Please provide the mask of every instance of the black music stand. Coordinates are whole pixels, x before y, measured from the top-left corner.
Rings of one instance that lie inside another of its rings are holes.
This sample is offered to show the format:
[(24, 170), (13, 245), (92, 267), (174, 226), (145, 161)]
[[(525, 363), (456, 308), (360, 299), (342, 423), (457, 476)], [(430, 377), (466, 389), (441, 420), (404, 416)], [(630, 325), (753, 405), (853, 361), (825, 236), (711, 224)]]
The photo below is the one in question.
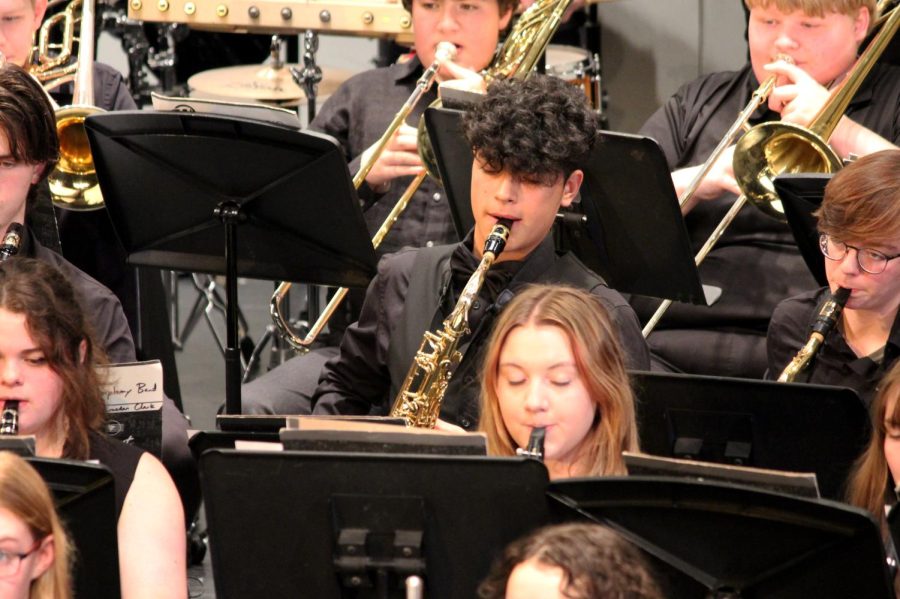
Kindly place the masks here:
[(636, 401), (640, 446), (643, 452), (667, 457), (686, 458), (786, 471), (815, 473), (822, 497), (841, 500), (844, 485), (853, 463), (865, 447), (871, 430), (870, 419), (862, 402), (853, 389), (811, 384), (785, 384), (772, 381), (662, 373), (631, 372)]
[(636, 477), (620, 478), (610, 477), (552, 482), (547, 493), (559, 502), (554, 510), (563, 519), (587, 518), (611, 526), (655, 559), (651, 560), (659, 569), (666, 597), (698, 599), (704, 597), (763, 597), (770, 599), (805, 597), (830, 598), (863, 597), (874, 599), (894, 597), (879, 527), (868, 512), (833, 501), (806, 499), (722, 483), (704, 483), (677, 479)]
[(825, 187), (833, 175), (832, 174), (806, 173), (804, 174), (786, 174), (777, 176), (774, 180), (775, 189), (781, 201), (787, 221), (803, 258), (818, 284), (822, 286), (828, 286), (824, 264), (824, 258), (819, 247), (819, 234), (816, 220), (812, 213), (821, 205)]
[[(618, 291), (707, 305), (706, 299), (665, 157), (656, 142), (649, 138), (600, 130), (594, 147), (583, 168), (585, 175), (580, 201), (571, 212), (565, 212), (563, 222), (568, 224), (558, 231), (558, 244), (574, 252), (577, 257)], [(425, 112), (425, 119), (457, 231), (462, 238), (474, 225), (470, 200), (470, 186), (473, 155), (463, 134), (461, 110), (429, 108)]]
[(548, 504), (545, 494), (547, 475), (544, 466), (528, 458), (511, 459), (373, 454), (213, 450), (203, 453), (200, 464), (217, 598), (224, 599), (252, 597), (283, 598), (404, 598), (401, 582), (409, 574), (425, 575), (426, 596), (432, 599), (471, 598), (494, 558), (506, 544), (546, 522)]
[(26, 460), (38, 471), (53, 494), (57, 511), (73, 544), (76, 553), (73, 567), (75, 596), (103, 599), (118, 599), (120, 595), (120, 585), (117, 542), (117, 523), (114, 481), (110, 472), (105, 466), (72, 460), (30, 457)]
[(101, 188), (116, 231), (132, 264), (227, 275), (226, 413), (240, 413), (240, 352), (237, 341), (237, 277), (308, 282), (312, 284), (363, 287), (375, 273), (375, 257), (342, 151), (334, 138), (251, 120), (202, 114), (129, 111), (94, 115), (85, 122)]

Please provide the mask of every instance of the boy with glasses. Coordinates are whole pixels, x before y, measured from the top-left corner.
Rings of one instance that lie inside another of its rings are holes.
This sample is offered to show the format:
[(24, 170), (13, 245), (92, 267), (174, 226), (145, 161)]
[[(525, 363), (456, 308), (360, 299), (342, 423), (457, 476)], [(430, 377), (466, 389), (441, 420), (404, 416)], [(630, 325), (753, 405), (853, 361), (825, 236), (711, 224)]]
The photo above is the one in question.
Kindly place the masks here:
[(776, 377), (807, 340), (821, 305), (841, 286), (851, 291), (837, 325), (826, 338), (813, 362), (800, 375), (797, 381), (846, 386), (856, 389), (865, 402), (869, 403), (881, 378), (900, 354), (900, 259), (900, 150), (887, 150), (866, 156), (837, 173), (827, 185), (822, 205), (815, 213), (821, 234), (820, 241), (829, 286), (784, 300), (774, 310), (767, 337), (769, 377)]

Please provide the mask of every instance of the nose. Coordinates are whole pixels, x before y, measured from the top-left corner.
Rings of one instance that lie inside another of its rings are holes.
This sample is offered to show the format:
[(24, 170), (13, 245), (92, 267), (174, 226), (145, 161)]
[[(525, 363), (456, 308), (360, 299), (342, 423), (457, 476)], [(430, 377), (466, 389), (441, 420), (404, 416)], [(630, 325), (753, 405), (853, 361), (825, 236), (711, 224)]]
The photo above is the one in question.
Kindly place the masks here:
[(848, 247), (845, 255), (841, 261), (841, 271), (846, 274), (850, 275), (859, 274), (860, 270), (858, 259), (857, 249)]
[(442, 33), (455, 32), (458, 28), (455, 12), (455, 7), (453, 2), (446, 1), (441, 3), (440, 16), (437, 27), (438, 31)]
[(786, 27), (782, 27), (777, 33), (774, 44), (776, 49), (780, 52), (796, 49), (797, 47), (797, 43), (795, 37), (791, 35), (790, 30)]
[(10, 359), (0, 360), (0, 384), (9, 387), (17, 385), (21, 382), (21, 371), (16, 360)]
[(500, 201), (506, 203), (515, 202), (518, 196), (519, 184), (516, 178), (505, 172), (499, 175), (495, 194), (495, 198)]
[(525, 410), (531, 412), (538, 412), (545, 411), (548, 406), (546, 391), (540, 381), (534, 381), (529, 384), (525, 401)]

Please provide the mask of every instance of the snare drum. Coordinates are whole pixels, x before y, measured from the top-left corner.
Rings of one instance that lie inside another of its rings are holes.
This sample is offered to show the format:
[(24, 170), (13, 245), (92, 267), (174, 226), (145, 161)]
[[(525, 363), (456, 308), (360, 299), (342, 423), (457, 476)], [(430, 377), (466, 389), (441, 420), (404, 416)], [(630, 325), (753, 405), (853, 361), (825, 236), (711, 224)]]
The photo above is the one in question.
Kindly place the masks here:
[(546, 74), (563, 80), (571, 84), (582, 87), (591, 106), (596, 110), (600, 110), (600, 76), (598, 60), (586, 50), (575, 46), (549, 45), (546, 50)]

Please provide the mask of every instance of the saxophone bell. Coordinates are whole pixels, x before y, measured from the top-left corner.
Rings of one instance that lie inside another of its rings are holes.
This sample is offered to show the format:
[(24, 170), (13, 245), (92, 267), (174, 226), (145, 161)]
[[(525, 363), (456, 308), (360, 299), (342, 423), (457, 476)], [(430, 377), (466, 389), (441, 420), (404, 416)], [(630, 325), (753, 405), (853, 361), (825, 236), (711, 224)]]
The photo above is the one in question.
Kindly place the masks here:
[(532, 429), (526, 449), (517, 448), (516, 453), (517, 455), (531, 458), (543, 462), (544, 446), (546, 435), (546, 427), (536, 427)]
[(4, 404), (0, 417), (0, 435), (18, 435), (18, 400), (7, 400)]

